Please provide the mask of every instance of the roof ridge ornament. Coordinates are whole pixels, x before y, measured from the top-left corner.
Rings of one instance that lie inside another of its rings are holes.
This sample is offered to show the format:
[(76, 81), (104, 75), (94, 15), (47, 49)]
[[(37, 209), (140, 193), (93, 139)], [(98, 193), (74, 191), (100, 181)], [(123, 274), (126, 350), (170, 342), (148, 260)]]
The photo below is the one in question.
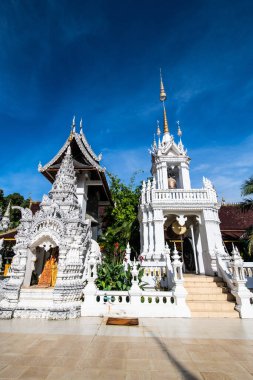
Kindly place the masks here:
[(72, 121), (72, 132), (75, 132), (75, 125), (76, 127), (75, 120), (75, 116), (74, 114)]
[(180, 123), (179, 119), (176, 123), (178, 127), (177, 134), (181, 139), (182, 133), (182, 131), (180, 127)]
[(159, 122), (159, 120), (157, 120), (157, 136), (160, 137), (161, 133)]
[(83, 122), (81, 117), (80, 122), (80, 133), (83, 133)]

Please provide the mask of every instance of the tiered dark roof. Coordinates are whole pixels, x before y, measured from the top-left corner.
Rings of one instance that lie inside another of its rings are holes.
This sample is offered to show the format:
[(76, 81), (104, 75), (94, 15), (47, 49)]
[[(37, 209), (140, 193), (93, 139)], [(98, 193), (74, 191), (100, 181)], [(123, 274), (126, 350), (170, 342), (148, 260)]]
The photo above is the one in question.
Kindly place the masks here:
[(239, 239), (244, 233), (246, 229), (253, 225), (253, 210), (246, 212), (242, 212), (241, 208), (239, 204), (226, 204), (222, 205), (219, 211), (219, 217), (221, 222), (220, 227), (222, 234), (223, 240), (230, 240)]

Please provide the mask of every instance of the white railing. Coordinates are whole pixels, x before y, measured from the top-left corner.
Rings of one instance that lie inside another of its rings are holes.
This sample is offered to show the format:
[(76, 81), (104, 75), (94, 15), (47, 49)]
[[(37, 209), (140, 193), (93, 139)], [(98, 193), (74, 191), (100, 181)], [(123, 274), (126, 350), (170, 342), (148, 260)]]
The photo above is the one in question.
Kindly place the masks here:
[(250, 290), (253, 289), (253, 262), (244, 262), (243, 266), (244, 270), (244, 274), (247, 280), (246, 285)]
[(165, 201), (171, 203), (179, 202), (192, 203), (196, 203), (217, 202), (217, 198), (215, 190), (211, 189), (191, 189), (187, 190), (183, 189), (167, 189), (169, 190), (152, 189), (149, 193), (146, 189), (145, 198), (145, 202), (149, 204), (149, 201), (153, 202), (157, 202), (161, 203)]
[(216, 259), (218, 274), (223, 280), (231, 291), (236, 299), (236, 305), (235, 309), (240, 313), (240, 318), (253, 318), (253, 296), (249, 289), (249, 279), (252, 280), (252, 277), (245, 277), (245, 270), (248, 266), (244, 266), (243, 260), (240, 256), (239, 252), (235, 246), (232, 253), (232, 258), (228, 255), (220, 254), (216, 251)]
[(246, 277), (253, 277), (253, 262), (244, 262), (243, 266), (244, 268), (244, 272)]
[(82, 310), (81, 312), (82, 316), (101, 316), (138, 317), (190, 317), (190, 314), (187, 308), (182, 307), (182, 306), (175, 295), (174, 291), (141, 291), (137, 294), (134, 294), (129, 291), (101, 291), (97, 290), (93, 295), (86, 296), (84, 289), (84, 301), (82, 305)]

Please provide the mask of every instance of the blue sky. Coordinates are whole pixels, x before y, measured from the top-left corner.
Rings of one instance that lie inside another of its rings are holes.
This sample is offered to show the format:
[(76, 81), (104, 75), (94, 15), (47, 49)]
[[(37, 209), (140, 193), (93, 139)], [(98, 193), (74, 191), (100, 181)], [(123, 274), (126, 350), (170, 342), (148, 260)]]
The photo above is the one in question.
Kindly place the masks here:
[(0, 5), (0, 122), (1, 129), (0, 150), (0, 186), (6, 194), (16, 191), (39, 200), (44, 192), (50, 190), (50, 184), (37, 170), (38, 161), (44, 164), (52, 158), (68, 137), (72, 118), (75, 113), (77, 122), (82, 116), (86, 135), (96, 154), (103, 153), (103, 165), (127, 182), (135, 170), (143, 169), (144, 173), (138, 175), (138, 181), (149, 176), (150, 158), (148, 151), (156, 128), (156, 119), (162, 120), (162, 111), (159, 99), (159, 68), (162, 67), (164, 82), (167, 94), (167, 111), (170, 130), (176, 136), (176, 121), (180, 120), (183, 133), (183, 142), (191, 158), (192, 187), (202, 187), (202, 175), (212, 179), (220, 197), (224, 197), (226, 201), (239, 201), (241, 183), (252, 174), (253, 118), (253, 2), (244, 0), (153, 0), (127, 0), (59, 1), (33, 0), (1, 0)]

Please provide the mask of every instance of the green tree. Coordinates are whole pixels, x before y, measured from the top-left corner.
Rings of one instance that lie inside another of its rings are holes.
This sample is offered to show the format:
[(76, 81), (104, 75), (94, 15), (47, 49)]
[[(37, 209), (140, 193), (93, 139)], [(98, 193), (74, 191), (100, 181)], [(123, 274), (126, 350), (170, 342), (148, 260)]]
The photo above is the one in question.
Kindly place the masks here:
[(118, 177), (109, 173), (108, 175), (110, 183), (110, 189), (114, 206), (107, 209), (106, 220), (108, 227), (105, 233), (100, 237), (100, 241), (106, 252), (113, 252), (115, 243), (119, 244), (119, 251), (123, 251), (129, 241), (132, 250), (136, 253), (139, 252), (139, 224), (137, 214), (138, 216), (138, 206), (140, 195), (140, 187), (134, 185), (136, 172), (132, 177), (128, 185), (124, 184)]
[(241, 195), (245, 197), (241, 203), (241, 207), (243, 211), (248, 211), (253, 209), (253, 199), (252, 197), (248, 197), (249, 195), (253, 195), (253, 176), (252, 176), (247, 180), (245, 181), (241, 187)]
[[(253, 195), (253, 177), (252, 175), (249, 179), (244, 182), (241, 188), (241, 195), (245, 197), (241, 203), (241, 208), (243, 212), (246, 212), (250, 210), (253, 210), (253, 198), (247, 196)], [(244, 235), (245, 240), (246, 238), (247, 243), (247, 247), (248, 255), (252, 255), (253, 241), (253, 226), (250, 226), (246, 231)]]
[[(12, 206), (20, 206), (26, 208), (24, 207), (29, 207), (29, 203), (30, 201), (29, 199), (25, 199), (21, 194), (17, 193), (13, 193), (8, 195), (9, 196), (4, 196), (4, 192), (1, 188), (0, 191), (0, 207), (3, 215), (10, 201)], [(15, 228), (19, 224), (20, 216), (21, 218), (20, 211), (11, 209), (10, 216), (10, 228)]]

